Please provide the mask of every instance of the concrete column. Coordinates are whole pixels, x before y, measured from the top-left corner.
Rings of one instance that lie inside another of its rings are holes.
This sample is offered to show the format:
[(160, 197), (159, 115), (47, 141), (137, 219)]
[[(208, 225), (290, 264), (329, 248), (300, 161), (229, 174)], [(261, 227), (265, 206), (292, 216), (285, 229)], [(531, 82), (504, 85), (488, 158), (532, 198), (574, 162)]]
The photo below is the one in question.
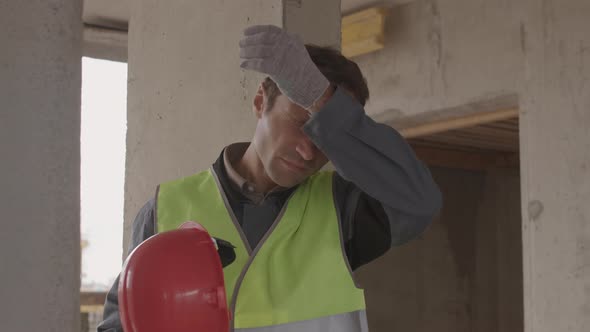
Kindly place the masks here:
[(0, 299), (0, 330), (5, 331), (25, 332), (34, 331), (80, 331), (79, 297), (80, 277), (80, 236), (79, 231), (80, 195), (80, 154), (81, 42), (82, 30), (81, 17), (82, 1), (53, 0), (49, 1), (0, 1), (0, 43), (2, 47), (0, 54), (0, 150), (1, 160), (0, 183), (2, 187), (0, 202), (1, 219), (0, 244)]
[(128, 118), (125, 203), (125, 240), (129, 238), (130, 225), (141, 206), (155, 194), (155, 188), (158, 183), (204, 170), (213, 163), (224, 146), (232, 142), (249, 140), (255, 127), (255, 119), (252, 113), (251, 101), (263, 76), (241, 70), (239, 66), (239, 40), (245, 27), (255, 24), (273, 24), (301, 34), (305, 41), (323, 45), (340, 45), (340, 1), (289, 0), (223, 1), (216, 0), (184, 1), (166, 1), (148, 0), (133, 2), (129, 37), (129, 55)]
[(524, 61), (525, 73), (522, 91), (521, 136), (521, 167), (522, 181), (525, 331), (545, 332), (562, 331), (590, 331), (590, 36), (590, 3), (586, 0), (526, 0), (524, 20), (521, 29), (525, 54)]

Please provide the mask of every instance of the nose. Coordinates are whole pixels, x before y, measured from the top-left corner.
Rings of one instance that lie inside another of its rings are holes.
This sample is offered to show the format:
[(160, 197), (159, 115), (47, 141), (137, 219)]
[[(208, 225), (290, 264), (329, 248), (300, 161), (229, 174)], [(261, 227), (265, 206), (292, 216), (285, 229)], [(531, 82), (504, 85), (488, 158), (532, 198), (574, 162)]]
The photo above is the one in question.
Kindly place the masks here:
[(298, 153), (304, 160), (309, 161), (313, 160), (315, 156), (317, 148), (316, 147), (310, 139), (306, 136), (305, 136), (301, 138), (296, 146), (296, 150)]

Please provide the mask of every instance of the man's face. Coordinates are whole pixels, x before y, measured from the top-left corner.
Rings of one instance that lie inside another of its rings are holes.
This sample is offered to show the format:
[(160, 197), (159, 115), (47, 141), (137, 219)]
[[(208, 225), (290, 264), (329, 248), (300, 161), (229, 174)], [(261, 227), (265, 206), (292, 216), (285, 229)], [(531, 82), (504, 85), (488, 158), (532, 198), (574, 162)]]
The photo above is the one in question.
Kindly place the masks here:
[(254, 101), (254, 110), (258, 118), (256, 131), (252, 142), (269, 178), (278, 185), (284, 187), (291, 187), (302, 182), (308, 177), (316, 172), (326, 164), (328, 159), (312, 142), (303, 131), (302, 127), (309, 120), (309, 112), (291, 101), (281, 93), (275, 100), (271, 108), (267, 108), (267, 98), (265, 93), (260, 90)]

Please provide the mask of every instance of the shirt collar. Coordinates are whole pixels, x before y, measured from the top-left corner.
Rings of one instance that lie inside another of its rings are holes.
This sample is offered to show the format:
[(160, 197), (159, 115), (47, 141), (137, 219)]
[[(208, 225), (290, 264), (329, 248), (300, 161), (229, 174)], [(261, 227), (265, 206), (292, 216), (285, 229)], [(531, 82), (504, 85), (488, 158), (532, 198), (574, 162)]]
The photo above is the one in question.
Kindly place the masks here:
[(239, 174), (235, 168), (235, 166), (243, 156), (251, 143), (246, 142), (239, 143), (235, 143), (227, 146), (223, 152), (223, 160), (224, 168), (228, 176), (229, 181), (233, 188), (243, 194), (247, 198), (257, 204), (263, 201), (269, 194), (284, 191), (288, 189), (283, 187), (278, 186), (269, 191), (269, 193), (264, 193), (257, 191), (253, 183), (252, 183)]

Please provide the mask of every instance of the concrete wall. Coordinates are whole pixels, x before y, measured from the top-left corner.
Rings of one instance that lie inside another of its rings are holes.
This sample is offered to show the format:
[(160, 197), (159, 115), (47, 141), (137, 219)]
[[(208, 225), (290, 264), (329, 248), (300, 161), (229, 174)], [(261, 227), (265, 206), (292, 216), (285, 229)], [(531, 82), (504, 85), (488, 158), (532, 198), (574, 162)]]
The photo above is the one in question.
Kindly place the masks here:
[(498, 170), (486, 173), (439, 168), (433, 168), (432, 172), (445, 197), (444, 206), (439, 216), (423, 235), (410, 243), (394, 249), (375, 262), (360, 269), (357, 274), (360, 283), (366, 288), (370, 331), (447, 331), (451, 332), (472, 331), (522, 331), (522, 275), (520, 253), (520, 211), (519, 178), (517, 170)]
[(590, 33), (590, 2), (583, 0), (556, 1), (552, 0), (539, 1), (527, 0), (523, 26), (525, 53), (521, 121), (522, 198), (526, 331), (544, 332), (563, 331), (590, 331)]
[(590, 91), (588, 84), (590, 73), (590, 19), (590, 3), (585, 0), (522, 0), (518, 1), (452, 0), (447, 1), (418, 0), (393, 9), (387, 25), (387, 49), (357, 59), (368, 78), (373, 97), (366, 110), (378, 120), (393, 123), (413, 116), (425, 120), (446, 116), (519, 106), (521, 123), (522, 216), (524, 261), (525, 327), (526, 331), (590, 331), (590, 267), (590, 180)]
[(387, 121), (428, 112), (432, 116), (433, 111), (444, 110), (450, 111), (465, 105), (486, 102), (474, 109), (459, 110), (479, 112), (485, 111), (483, 105), (490, 109), (515, 106), (518, 89), (523, 70), (520, 28), (519, 2), (507, 0), (497, 1), (475, 0), (417, 0), (411, 3), (392, 8), (386, 22), (385, 49), (355, 59), (367, 77), (372, 96), (366, 111), (380, 121)]
[[(153, 195), (157, 184), (206, 169), (215, 161), (224, 146), (233, 142), (250, 140), (255, 124), (251, 101), (264, 76), (241, 70), (239, 66), (239, 40), (245, 27), (254, 24), (273, 24), (301, 34), (306, 42), (336, 46), (340, 45), (339, 1), (289, 1), (263, 0), (249, 1), (247, 6), (240, 2), (209, 0), (195, 2), (150, 0), (134, 2), (129, 35), (128, 115), (125, 203), (125, 239), (129, 239), (129, 228), (139, 208)], [(304, 25), (301, 18), (308, 18)]]
[(0, 45), (0, 99), (2, 103), (0, 115), (0, 183), (3, 189), (0, 200), (1, 221), (0, 242), (0, 330), (5, 331), (25, 332), (36, 331), (80, 331), (79, 295), (80, 281), (80, 142), (81, 37), (82, 33), (81, 13), (82, 1), (55, 0), (51, 1), (0, 1)]

